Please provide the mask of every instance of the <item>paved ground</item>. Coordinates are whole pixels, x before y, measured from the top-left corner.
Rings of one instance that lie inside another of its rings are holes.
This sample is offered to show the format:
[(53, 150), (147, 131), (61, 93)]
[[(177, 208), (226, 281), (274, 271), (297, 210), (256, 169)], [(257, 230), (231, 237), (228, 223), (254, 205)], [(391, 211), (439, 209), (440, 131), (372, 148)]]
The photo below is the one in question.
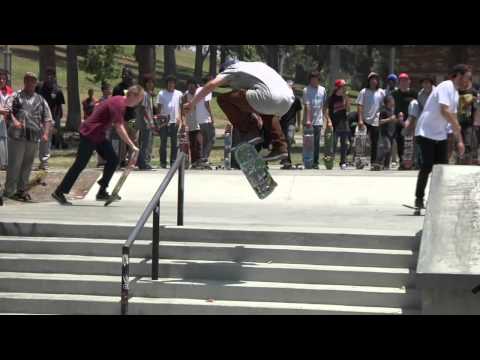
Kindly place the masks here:
[[(240, 171), (211, 171), (205, 172), (187, 171), (185, 185), (185, 225), (197, 227), (284, 230), (293, 231), (306, 231), (370, 233), (413, 235), (423, 227), (423, 217), (413, 217), (409, 209), (403, 208), (401, 204), (412, 204), (417, 172), (375, 172), (351, 170), (343, 171), (283, 171), (272, 169), (272, 173), (279, 186), (272, 196), (262, 201), (258, 199)], [(30, 204), (0, 207), (0, 218), (5, 221), (56, 223), (95, 223), (133, 225), (137, 220), (166, 174), (165, 169), (149, 172), (133, 172), (121, 192), (123, 200), (106, 208), (94, 199), (97, 188), (93, 187), (84, 200), (76, 200), (73, 207), (62, 207), (55, 203)], [(176, 221), (176, 205), (177, 177), (173, 181), (162, 199), (161, 208), (161, 225), (173, 225)], [(112, 185), (121, 174), (116, 173)]]

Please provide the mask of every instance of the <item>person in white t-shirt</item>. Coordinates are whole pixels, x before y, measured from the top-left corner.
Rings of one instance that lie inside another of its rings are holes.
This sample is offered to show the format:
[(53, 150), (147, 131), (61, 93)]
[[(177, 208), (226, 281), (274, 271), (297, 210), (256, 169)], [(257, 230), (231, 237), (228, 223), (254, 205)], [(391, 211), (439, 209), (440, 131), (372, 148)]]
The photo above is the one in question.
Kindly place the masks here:
[(379, 119), (380, 109), (385, 97), (385, 91), (380, 88), (380, 78), (377, 73), (371, 72), (368, 77), (368, 86), (360, 91), (357, 99), (358, 109), (358, 125), (362, 130), (366, 124), (370, 138), (371, 148), (371, 163), (375, 163), (377, 155), (377, 147), (379, 135)]
[(167, 88), (159, 92), (157, 99), (158, 108), (161, 115), (169, 115), (170, 117), (169, 123), (167, 127), (163, 127), (160, 131), (160, 164), (161, 168), (167, 168), (167, 143), (169, 137), (170, 139), (171, 146), (170, 159), (170, 165), (171, 167), (176, 160), (177, 150), (177, 135), (179, 127), (181, 123), (181, 100), (183, 95), (181, 91), (176, 90), (176, 78), (173, 76), (168, 76), (166, 79)]
[[(202, 161), (207, 164), (213, 146), (215, 142), (215, 133), (214, 120), (213, 113), (211, 109), (210, 103), (212, 99), (212, 94), (210, 93), (201, 101), (197, 104), (195, 110), (198, 123), (199, 123), (203, 140)], [(203, 79), (203, 85), (207, 83), (211, 79), (205, 78), (207, 79)], [(202, 90), (203, 86), (198, 88), (196, 94), (198, 94)]]
[(428, 178), (435, 164), (448, 164), (448, 146), (447, 139), (450, 125), (457, 142), (458, 151), (460, 156), (464, 155), (465, 149), (461, 132), (461, 128), (457, 116), (459, 97), (458, 89), (465, 86), (472, 77), (472, 73), (469, 66), (462, 64), (454, 67), (449, 77), (451, 79), (443, 82), (435, 88), (425, 104), (423, 111), (418, 121), (415, 132), (417, 143), (419, 144), (421, 151), (422, 162), (417, 182), (415, 207), (420, 208), (425, 208), (424, 202), (425, 190), (428, 182)]
[(226, 86), (231, 87), (233, 91), (217, 96), (217, 102), (227, 116), (228, 120), (233, 124), (235, 132), (239, 132), (244, 140), (256, 145), (263, 140), (260, 137), (258, 124), (262, 123), (267, 138), (271, 139), (272, 149), (270, 153), (263, 158), (267, 161), (279, 161), (288, 157), (287, 142), (280, 125), (280, 118), (288, 112), (295, 99), (293, 92), (283, 78), (272, 68), (261, 62), (239, 62), (233, 59), (229, 59), (221, 66), (221, 72), (217, 77), (206, 84), (201, 91), (196, 94), (192, 101), (184, 105), (186, 113), (193, 111), (195, 106), (218, 87)]

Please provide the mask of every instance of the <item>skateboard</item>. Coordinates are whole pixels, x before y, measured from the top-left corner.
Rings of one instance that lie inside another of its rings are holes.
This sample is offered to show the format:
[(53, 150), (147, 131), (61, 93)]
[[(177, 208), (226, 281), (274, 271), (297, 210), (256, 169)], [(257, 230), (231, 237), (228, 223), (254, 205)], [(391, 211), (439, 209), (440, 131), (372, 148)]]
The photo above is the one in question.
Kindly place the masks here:
[(376, 162), (372, 164), (372, 170), (379, 171), (384, 170), (385, 166), (385, 159), (387, 155), (388, 141), (387, 137), (385, 136), (380, 135), (379, 138), (377, 147)]
[(324, 161), (327, 170), (332, 170), (334, 166), (333, 148), (334, 144), (334, 132), (332, 128), (327, 127), (325, 130)]
[(405, 204), (403, 205), (402, 206), (409, 209), (414, 210), (414, 216), (421, 216), (422, 214), (422, 209), (420, 208), (418, 208), (414, 206), (406, 205)]
[(357, 126), (355, 133), (354, 143), (355, 153), (354, 159), (356, 168), (359, 169), (363, 169), (368, 164), (367, 151), (367, 144), (368, 138), (366, 125), (362, 130)]
[(227, 170), (231, 170), (231, 162), (232, 142), (232, 129), (230, 125), (227, 125), (226, 130), (225, 128), (224, 145), (224, 168)]
[(252, 144), (247, 143), (243, 143), (232, 149), (232, 151), (240, 167), (259, 199), (263, 200), (273, 193), (274, 189), (277, 187), (277, 183), (272, 178), (263, 159)]
[(118, 195), (126, 180), (133, 169), (134, 166), (137, 160), (139, 154), (138, 152), (134, 152), (131, 157), (128, 166), (124, 169), (122, 174), (120, 178), (116, 184), (112, 193), (109, 199), (105, 202), (104, 207), (108, 206), (116, 200), (118, 199)]
[(305, 169), (312, 169), (313, 167), (314, 141), (314, 130), (312, 126), (308, 126), (306, 125), (304, 126), (303, 145), (303, 160)]
[(402, 130), (402, 134), (404, 138), (404, 150), (402, 162), (402, 165), (405, 170), (410, 170), (414, 167), (415, 157), (415, 146), (414, 133), (414, 129), (408, 129), (406, 128)]

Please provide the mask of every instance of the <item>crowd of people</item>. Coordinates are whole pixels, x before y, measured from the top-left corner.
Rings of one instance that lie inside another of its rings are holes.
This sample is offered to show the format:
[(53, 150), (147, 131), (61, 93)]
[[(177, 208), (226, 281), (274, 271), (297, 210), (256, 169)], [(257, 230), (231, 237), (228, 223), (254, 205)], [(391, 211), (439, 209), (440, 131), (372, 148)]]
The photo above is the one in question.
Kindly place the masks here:
[[(287, 81), (271, 68), (260, 62), (249, 63), (227, 58), (217, 77), (198, 80), (192, 78), (187, 81), (185, 93), (178, 90), (175, 76), (165, 77), (165, 88), (155, 93), (155, 74), (144, 74), (137, 83), (131, 70), (126, 67), (122, 70), (122, 81), (114, 88), (105, 81), (101, 86), (102, 96), (96, 100), (93, 89), (88, 90), (88, 97), (82, 101), (83, 114), (77, 158), (53, 197), (62, 204), (79, 174), (86, 166), (93, 152), (97, 152), (97, 167), (104, 167), (104, 176), (99, 182), (101, 188), (96, 199), (103, 200), (109, 196), (106, 189), (116, 167), (126, 166), (131, 161), (128, 148), (139, 150), (135, 165), (141, 170), (152, 170), (154, 136), (158, 136), (160, 141), (159, 159), (161, 168), (172, 166), (176, 159), (178, 134), (183, 128), (187, 131), (190, 147), (190, 160), (192, 169), (211, 169), (209, 159), (215, 140), (214, 118), (211, 104), (213, 92), (219, 87), (230, 87), (232, 91), (217, 95), (217, 103), (233, 127), (233, 144), (248, 141), (256, 146), (257, 150), (268, 149), (269, 153), (263, 158), (267, 161), (280, 161), (283, 169), (292, 169), (292, 146), (295, 142), (295, 135), (302, 127), (312, 127), (314, 137), (313, 168), (319, 170), (322, 135), (327, 127), (334, 130), (333, 149), (323, 149), (334, 154), (340, 152), (340, 168), (344, 170), (349, 166), (348, 155), (354, 153), (355, 131), (366, 128), (369, 140), (371, 169), (376, 171), (397, 168), (401, 170), (420, 170), (416, 196), (419, 204), (424, 197), (423, 190), (434, 163), (448, 163), (453, 156), (456, 143), (455, 163), (465, 165), (479, 165), (480, 119), (478, 91), (474, 85), (470, 68), (465, 65), (457, 66), (446, 81), (436, 87), (435, 79), (428, 77), (421, 79), (421, 90), (413, 91), (409, 74), (389, 75), (385, 80), (385, 88), (381, 87), (382, 78), (374, 71), (368, 76), (365, 88), (360, 91), (355, 105), (351, 105), (347, 82), (342, 79), (336, 80), (329, 94), (321, 82), (320, 72), (311, 72), (302, 97), (296, 96), (292, 81)], [(39, 169), (47, 170), (51, 150), (69, 147), (63, 137), (61, 125), (63, 114), (64, 95), (57, 83), (55, 69), (47, 69), (45, 81), (39, 84), (36, 74), (29, 72), (24, 75), (24, 88), (16, 93), (8, 84), (8, 73), (0, 70), (0, 168), (7, 171), (4, 196), (17, 200), (27, 201), (31, 198), (26, 188), (36, 154), (39, 158)], [(408, 131), (415, 137), (414, 154), (411, 166), (405, 166), (405, 137)], [(444, 120), (430, 123), (428, 119), (436, 116)], [(438, 146), (445, 146), (445, 157), (441, 156)]]

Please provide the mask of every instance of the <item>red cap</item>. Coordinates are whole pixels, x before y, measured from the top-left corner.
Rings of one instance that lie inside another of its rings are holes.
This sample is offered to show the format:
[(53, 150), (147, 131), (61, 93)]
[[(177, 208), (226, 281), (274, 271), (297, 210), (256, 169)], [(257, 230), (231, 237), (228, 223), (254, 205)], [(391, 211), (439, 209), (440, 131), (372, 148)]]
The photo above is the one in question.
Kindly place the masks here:
[(336, 88), (340, 88), (346, 85), (346, 81), (342, 79), (337, 80), (335, 82), (335, 86)]
[(409, 80), (410, 78), (408, 74), (406, 73), (401, 73), (399, 76), (400, 81), (401, 79), (405, 79)]

